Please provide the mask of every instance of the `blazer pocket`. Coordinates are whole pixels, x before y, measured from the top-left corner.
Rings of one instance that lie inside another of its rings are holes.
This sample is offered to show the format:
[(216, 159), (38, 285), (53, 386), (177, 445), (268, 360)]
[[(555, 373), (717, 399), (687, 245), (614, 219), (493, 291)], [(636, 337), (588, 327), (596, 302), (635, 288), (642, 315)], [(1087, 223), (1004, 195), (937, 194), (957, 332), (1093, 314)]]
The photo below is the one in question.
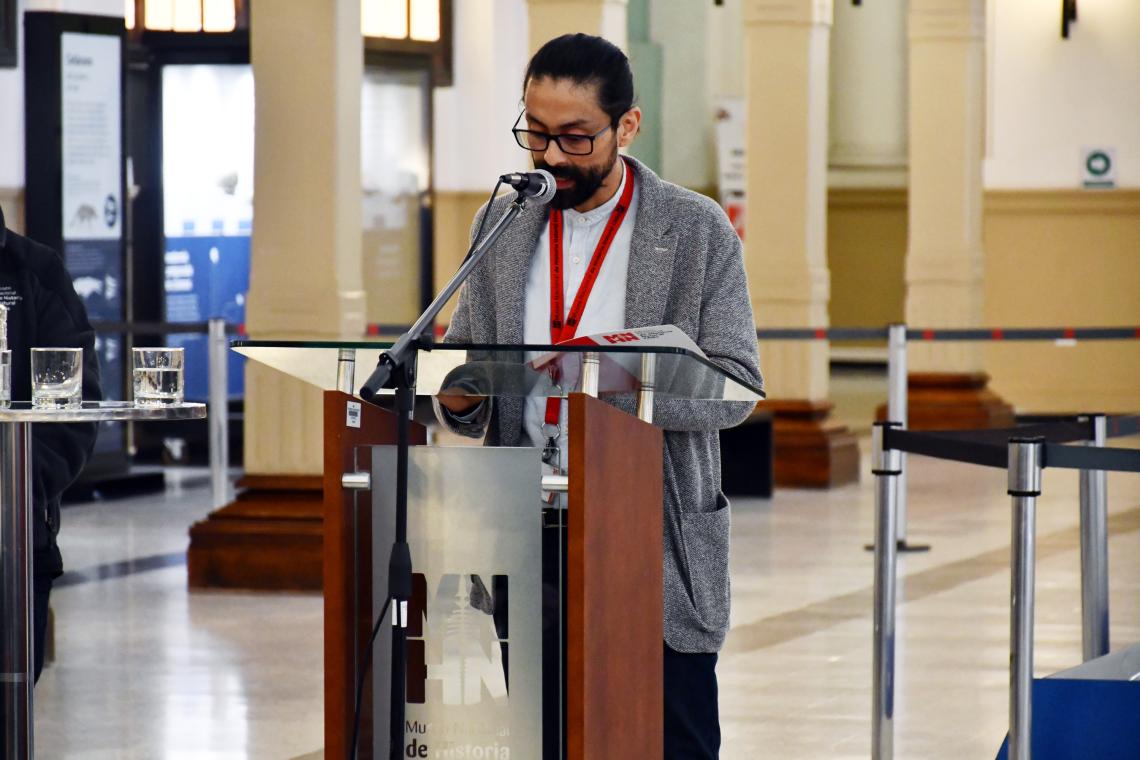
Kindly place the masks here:
[(721, 630), (728, 624), (730, 603), (729, 554), (730, 520), (729, 502), (723, 494), (718, 494), (716, 509), (710, 512), (682, 512), (682, 537), (685, 547), (687, 569), (695, 608), (699, 619), (708, 631)]

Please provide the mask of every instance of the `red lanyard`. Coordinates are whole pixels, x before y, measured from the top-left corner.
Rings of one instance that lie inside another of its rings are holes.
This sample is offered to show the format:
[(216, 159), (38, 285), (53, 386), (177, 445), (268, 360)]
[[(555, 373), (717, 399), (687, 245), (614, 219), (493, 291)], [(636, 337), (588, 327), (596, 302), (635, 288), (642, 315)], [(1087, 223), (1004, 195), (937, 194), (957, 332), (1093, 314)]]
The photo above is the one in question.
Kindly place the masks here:
[[(606, 257), (628, 211), (632, 198), (634, 186), (634, 175), (627, 165), (625, 187), (602, 233), (572, 304), (568, 315), (564, 316), (563, 259), (563, 221), (561, 209), (551, 209), (549, 222), (551, 302), (550, 317), (551, 342), (556, 344), (573, 338), (582, 318), (586, 305)], [(548, 398), (544, 422), (558, 425), (560, 412), (560, 398)]]

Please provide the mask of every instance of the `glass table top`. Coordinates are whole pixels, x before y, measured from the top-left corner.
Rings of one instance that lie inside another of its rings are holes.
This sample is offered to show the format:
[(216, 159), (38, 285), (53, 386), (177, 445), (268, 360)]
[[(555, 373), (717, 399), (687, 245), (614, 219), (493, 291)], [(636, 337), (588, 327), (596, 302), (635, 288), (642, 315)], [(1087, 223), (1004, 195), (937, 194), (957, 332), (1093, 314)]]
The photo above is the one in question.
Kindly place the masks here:
[(174, 420), (200, 419), (206, 416), (206, 405), (201, 403), (184, 403), (159, 406), (136, 406), (132, 401), (84, 401), (79, 408), (34, 408), (30, 401), (12, 401), (8, 407), (0, 408), (0, 422), (33, 422), (37, 423), (54, 422), (60, 423), (75, 422)]

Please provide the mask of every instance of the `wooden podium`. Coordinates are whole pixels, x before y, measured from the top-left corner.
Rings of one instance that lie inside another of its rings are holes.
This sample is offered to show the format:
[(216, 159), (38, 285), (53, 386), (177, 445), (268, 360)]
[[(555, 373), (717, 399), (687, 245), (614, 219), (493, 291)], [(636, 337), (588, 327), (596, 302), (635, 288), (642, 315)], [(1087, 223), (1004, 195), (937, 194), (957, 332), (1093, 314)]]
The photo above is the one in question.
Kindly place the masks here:
[[(356, 459), (358, 446), (396, 444), (396, 419), (392, 412), (365, 403), (341, 391), (324, 391), (324, 550), (323, 555), (325, 756), (329, 758), (349, 758), (352, 739), (357, 677), (372, 628), (372, 525), (370, 501), (358, 498), (360, 492), (344, 488), (342, 474), (357, 471)], [(362, 723), (357, 758), (372, 758), (371, 720)], [(349, 403), (360, 405), (360, 427), (349, 427), (346, 423)], [(361, 713), (365, 716), (371, 715), (371, 682), (370, 678), (364, 685)], [(414, 446), (426, 443), (425, 429), (414, 424), (410, 438)]]
[(640, 757), (655, 758), (663, 755), (663, 695), (662, 688), (663, 624), (662, 431), (598, 400), (579, 393), (570, 395), (570, 456), (568, 561), (567, 728), (568, 758)]
[[(577, 393), (569, 395), (570, 438), (566, 662), (566, 739), (569, 758), (660, 756), (662, 752), (662, 660), (663, 640), (662, 541), (662, 431), (593, 398)], [(388, 547), (372, 547), (370, 502), (359, 498), (362, 492), (344, 488), (341, 475), (357, 471), (357, 447), (395, 442), (394, 414), (364, 403), (359, 428), (345, 428), (346, 404), (360, 401), (339, 391), (325, 391), (325, 757), (349, 757), (358, 671), (371, 631), (373, 551), (386, 551)], [(358, 758), (372, 758), (371, 678), (365, 681)], [(413, 442), (424, 444), (424, 428), (414, 427)]]
[[(435, 484), (409, 493), (408, 525), (414, 572), (434, 573), (438, 600), (451, 604), (446, 623), (468, 637), (464, 615), (483, 626), (483, 644), (469, 638), (460, 643), (490, 654), (472, 691), (448, 692), (447, 669), (457, 667), (463, 680), (470, 660), (448, 661), (443, 618), (432, 619), (426, 590), (422, 610), (411, 609), (408, 636), (417, 639), (419, 667), (407, 669), (409, 710), (415, 692), (419, 714), (433, 715), (487, 701), (510, 716), (503, 747), (512, 756), (532, 758), (543, 720), (532, 701), (547, 699), (545, 682), (537, 693), (533, 681), (542, 680), (543, 660), (534, 658), (533, 633), (547, 622), (545, 591), (530, 566), (511, 565), (514, 576), (500, 575), (498, 555), (487, 561), (487, 553), (535, 542), (543, 529), (541, 492), (566, 491), (559, 520), (565, 547), (561, 592), (564, 601), (561, 733), (568, 758), (659, 757), (663, 754), (663, 432), (649, 423), (654, 396), (754, 403), (764, 392), (737, 380), (697, 353), (671, 348), (447, 345), (418, 355), (417, 394), (430, 395), (454, 384), (455, 371), (465, 372), (465, 392), (503, 398), (500, 412), (525, 397), (563, 396), (568, 399), (568, 458), (565, 477), (542, 476), (539, 448), (425, 447), (425, 428), (413, 424), (410, 478)], [(396, 416), (345, 391), (359, 389), (352, 372), (357, 351), (374, 362), (375, 343), (266, 343), (238, 341), (236, 351), (324, 388), (323, 556), (325, 630), (325, 757), (351, 757), (358, 680), (363, 672), (357, 758), (383, 757), (383, 709), (389, 684), (384, 635), (378, 636), (371, 665), (366, 662), (369, 640), (386, 590), (388, 500), (395, 488), (385, 463), (395, 458)], [(499, 545), (479, 547), (485, 559), (439, 562), (440, 551), (424, 553), (422, 543), (432, 530), (450, 534), (433, 543), (463, 552), (492, 534), (507, 537)], [(601, 392), (636, 396), (637, 417), (596, 398)], [(426, 658), (430, 635), (444, 641), (444, 660)], [(487, 509), (504, 509), (501, 524), (482, 516)], [(563, 392), (550, 378), (589, 392)], [(538, 726), (519, 722), (519, 716), (538, 715)], [(407, 756), (430, 756), (422, 743)], [(442, 697), (425, 696), (427, 680)], [(411, 536), (419, 521), (421, 550)], [(497, 632), (505, 625), (509, 608), (510, 636)], [(512, 589), (495, 600), (501, 582)]]

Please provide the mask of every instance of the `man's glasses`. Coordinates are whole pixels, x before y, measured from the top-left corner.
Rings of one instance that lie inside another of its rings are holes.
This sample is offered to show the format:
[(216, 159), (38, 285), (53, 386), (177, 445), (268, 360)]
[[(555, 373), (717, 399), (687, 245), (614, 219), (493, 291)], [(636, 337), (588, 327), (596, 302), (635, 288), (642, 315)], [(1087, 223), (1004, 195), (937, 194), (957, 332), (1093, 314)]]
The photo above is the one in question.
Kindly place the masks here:
[(547, 150), (550, 142), (554, 141), (562, 152), (568, 155), (588, 155), (592, 153), (595, 139), (610, 129), (612, 125), (607, 125), (593, 135), (563, 134), (555, 135), (537, 131), (519, 128), (518, 124), (524, 114), (520, 114), (512, 131), (519, 146), (529, 151), (536, 152), (543, 152)]

